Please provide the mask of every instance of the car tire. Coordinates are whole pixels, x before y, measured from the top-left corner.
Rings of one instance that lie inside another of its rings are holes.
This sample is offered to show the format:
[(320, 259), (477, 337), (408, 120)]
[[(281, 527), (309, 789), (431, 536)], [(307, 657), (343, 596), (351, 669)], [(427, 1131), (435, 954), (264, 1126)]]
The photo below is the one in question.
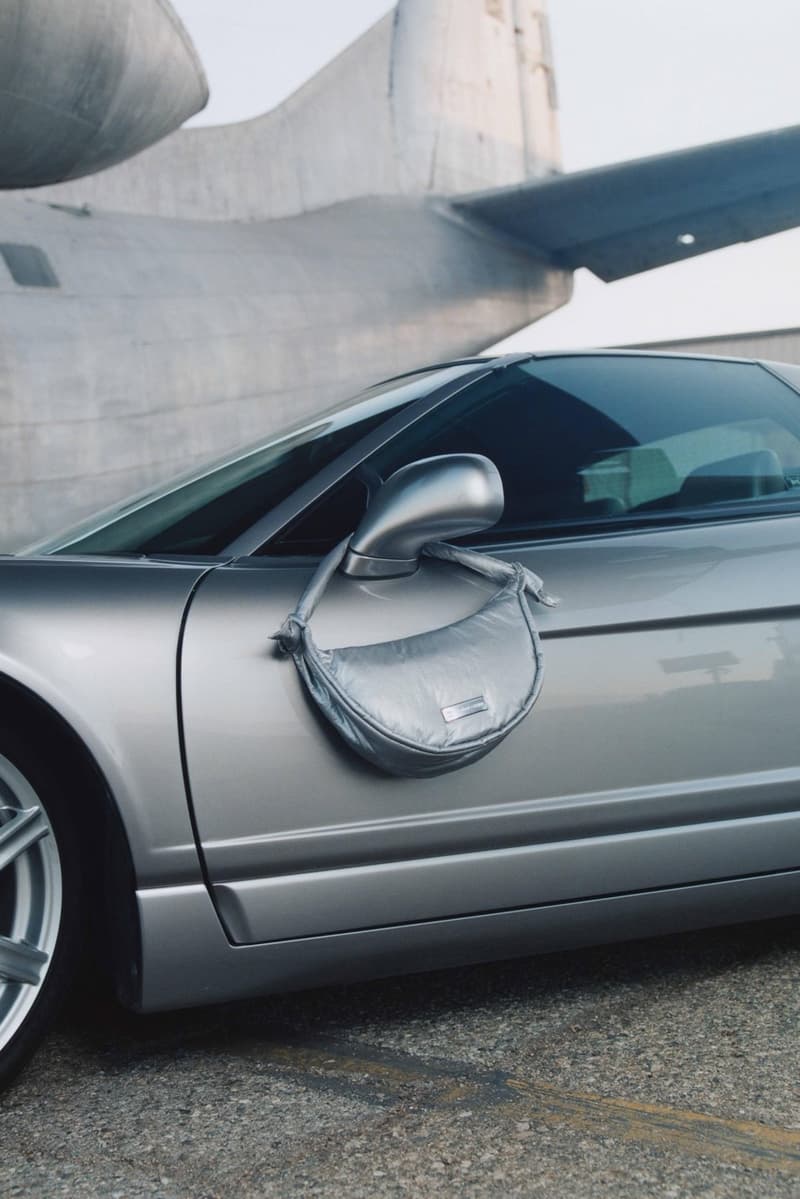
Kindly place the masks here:
[(46, 744), (36, 746), (23, 734), (7, 725), (0, 727), (0, 1090), (8, 1086), (46, 1034), (70, 988), (82, 953), (84, 904), (79, 842), (62, 787), (50, 766), (41, 760), (46, 756)]

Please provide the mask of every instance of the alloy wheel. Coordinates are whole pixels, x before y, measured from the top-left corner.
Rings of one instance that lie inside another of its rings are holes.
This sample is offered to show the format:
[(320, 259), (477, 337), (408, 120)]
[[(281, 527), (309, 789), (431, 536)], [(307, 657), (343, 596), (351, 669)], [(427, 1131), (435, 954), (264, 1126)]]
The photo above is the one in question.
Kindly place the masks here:
[(42, 990), (57, 943), (62, 913), (62, 876), (60, 855), (52, 825), (41, 800), (31, 784), (8, 759), (0, 754), (0, 1054), (23, 1026)]

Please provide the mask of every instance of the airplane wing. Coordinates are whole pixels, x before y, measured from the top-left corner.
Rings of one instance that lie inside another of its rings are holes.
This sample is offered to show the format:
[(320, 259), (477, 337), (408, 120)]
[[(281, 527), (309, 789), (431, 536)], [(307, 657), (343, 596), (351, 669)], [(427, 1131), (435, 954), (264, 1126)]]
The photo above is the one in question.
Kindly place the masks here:
[(743, 241), (748, 241), (800, 225), (800, 125), (564, 175), (555, 175), (518, 185), (460, 197), (451, 204), (457, 212), (509, 236), (564, 268), (586, 267), (607, 282)]

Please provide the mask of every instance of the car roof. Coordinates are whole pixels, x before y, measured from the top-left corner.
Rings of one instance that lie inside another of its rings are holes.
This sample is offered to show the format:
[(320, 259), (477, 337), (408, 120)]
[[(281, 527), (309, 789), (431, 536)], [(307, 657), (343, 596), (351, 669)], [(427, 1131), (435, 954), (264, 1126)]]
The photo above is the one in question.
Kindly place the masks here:
[[(426, 372), (462, 365), (489, 365), (506, 361), (510, 365), (515, 362), (540, 360), (556, 358), (605, 357), (655, 358), (686, 359), (766, 365), (772, 365), (772, 360), (760, 359), (751, 357), (655, 349), (644, 349), (621, 347), (582, 347), (563, 349), (522, 351), (505, 354), (478, 355), (422, 365), (412, 370), (380, 379), (372, 386), (377, 386)], [(774, 365), (782, 365), (776, 361)]]
[(673, 351), (658, 349), (636, 349), (624, 347), (605, 347), (601, 348), (587, 348), (541, 351), (532, 352), (531, 356), (534, 360), (557, 357), (616, 357), (684, 359), (759, 364), (765, 360), (750, 357), (680, 351)]

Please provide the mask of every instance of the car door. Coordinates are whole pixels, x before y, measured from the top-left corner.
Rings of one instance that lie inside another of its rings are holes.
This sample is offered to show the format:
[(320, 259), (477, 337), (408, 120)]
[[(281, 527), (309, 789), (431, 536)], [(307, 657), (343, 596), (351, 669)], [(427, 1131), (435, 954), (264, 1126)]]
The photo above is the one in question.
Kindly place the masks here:
[[(292, 608), (313, 567), (308, 555), (348, 530), (336, 526), (348, 482), (288, 520), (261, 548), (207, 574), (187, 615), (181, 658), (181, 698), (187, 769), (197, 831), (218, 910), (235, 943), (267, 942), (776, 872), (798, 867), (800, 753), (796, 728), (800, 675), (800, 504), (800, 399), (790, 387), (759, 365), (656, 357), (585, 355), (522, 362), (477, 383), (370, 457), (359, 476), (385, 477), (400, 465), (429, 453), (483, 452), (498, 464), (506, 490), (506, 513), (497, 528), (470, 542), (533, 568), (562, 599), (559, 608), (534, 610), (546, 650), (545, 684), (534, 712), (491, 755), (461, 771), (416, 781), (381, 775), (342, 746), (305, 695), (291, 660), (278, 656), (269, 638)], [(366, 644), (436, 627), (475, 611), (492, 591), (487, 581), (440, 563), (423, 562), (413, 577), (376, 581), (335, 578), (313, 623), (320, 645)]]

